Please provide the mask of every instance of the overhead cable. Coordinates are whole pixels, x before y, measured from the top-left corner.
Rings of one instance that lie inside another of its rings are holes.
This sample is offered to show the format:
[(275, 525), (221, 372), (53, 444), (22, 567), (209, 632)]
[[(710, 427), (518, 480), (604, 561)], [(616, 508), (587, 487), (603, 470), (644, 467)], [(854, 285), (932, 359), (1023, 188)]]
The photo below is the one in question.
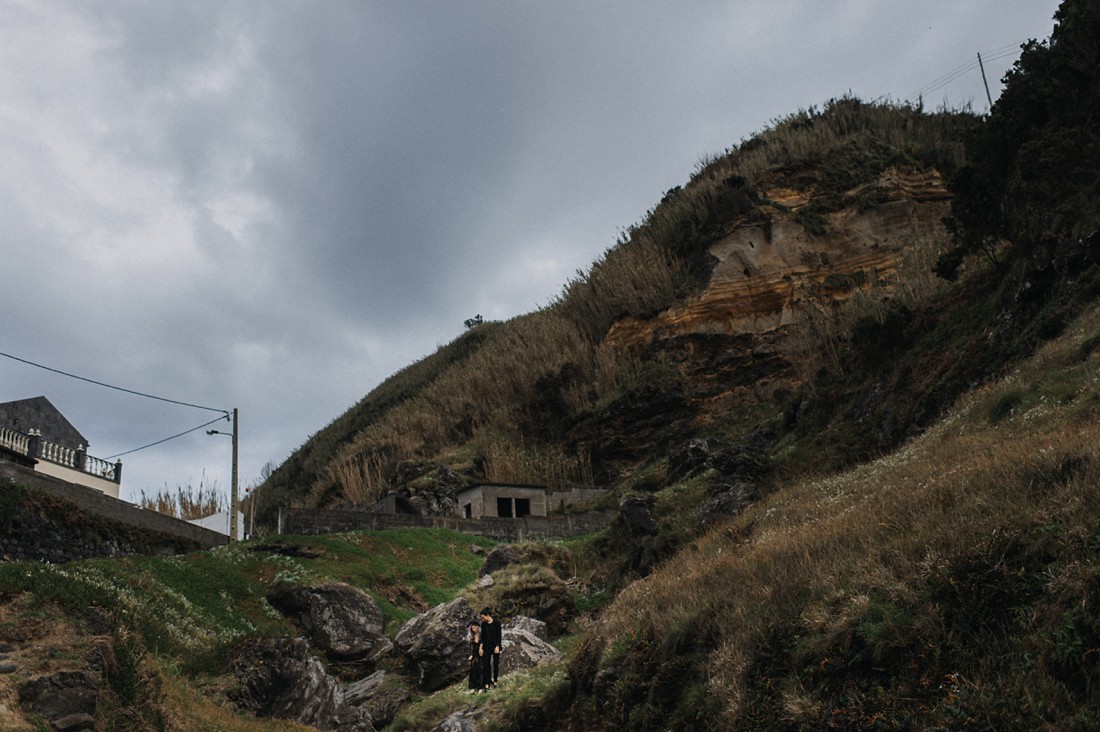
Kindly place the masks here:
[(116, 386), (60, 370), (6, 353), (0, 352), (1, 356), (48, 371), (75, 379), (107, 388), (142, 397), (169, 403), (223, 414), (227, 419), (229, 415), (228, 410), (209, 407), (158, 396)]
[[(974, 60), (964, 63), (957, 67), (930, 81), (909, 96), (908, 99), (916, 99), (941, 89), (962, 76), (979, 68), (979, 63), (976, 57)], [(985, 62), (992, 62), (1020, 54), (1022, 44), (1009, 44), (984, 53), (982, 57)]]
[(104, 460), (110, 460), (142, 450), (186, 435), (220, 421), (229, 419), (229, 415), (225, 415), (175, 435), (161, 439), (152, 443), (104, 458)]

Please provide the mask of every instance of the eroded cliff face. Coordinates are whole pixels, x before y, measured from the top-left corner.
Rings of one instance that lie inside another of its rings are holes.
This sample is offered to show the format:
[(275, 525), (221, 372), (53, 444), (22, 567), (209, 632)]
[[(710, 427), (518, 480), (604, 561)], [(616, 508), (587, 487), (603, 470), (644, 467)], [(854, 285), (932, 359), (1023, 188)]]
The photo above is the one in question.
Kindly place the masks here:
[(949, 211), (949, 194), (937, 172), (888, 170), (875, 181), (844, 193), (842, 208), (819, 216), (825, 231), (815, 234), (799, 222), (799, 211), (814, 204), (814, 193), (786, 188), (762, 189), (760, 197), (780, 205), (761, 207), (732, 223), (727, 235), (709, 248), (715, 262), (707, 287), (690, 301), (648, 319), (625, 318), (614, 325), (603, 345), (608, 348), (658, 349), (678, 362), (689, 389), (687, 396), (701, 420), (714, 411), (729, 409), (796, 387), (800, 380), (797, 360), (808, 329), (823, 322), (823, 317), (861, 291), (875, 298), (890, 297), (899, 281), (898, 274), (908, 253), (915, 247), (944, 239), (942, 219)]

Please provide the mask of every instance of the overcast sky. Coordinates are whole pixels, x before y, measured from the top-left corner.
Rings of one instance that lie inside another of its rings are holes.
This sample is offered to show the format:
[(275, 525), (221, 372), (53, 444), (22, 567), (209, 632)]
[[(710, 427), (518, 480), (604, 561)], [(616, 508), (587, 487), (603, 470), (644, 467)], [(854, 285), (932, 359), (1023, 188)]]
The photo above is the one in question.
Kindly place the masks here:
[[(850, 92), (864, 99), (912, 99), (923, 90), (926, 106), (987, 106), (975, 54), (982, 52), (994, 97), (1022, 41), (1050, 36), (1055, 0), (736, 0), (728, 2), (479, 2), (220, 0), (183, 2), (0, 0), (0, 352), (89, 378), (215, 409), (240, 408), (241, 485), (249, 484), (268, 460), (276, 464), (391, 374), (460, 335), (465, 318), (505, 319), (545, 305), (675, 185), (685, 184), (699, 160), (737, 144), (776, 118)], [(45, 395), (89, 438), (94, 456), (108, 457), (192, 428), (219, 415), (120, 393), (0, 357), (0, 402)], [(205, 482), (229, 490), (230, 439), (198, 432), (123, 457), (123, 498)]]

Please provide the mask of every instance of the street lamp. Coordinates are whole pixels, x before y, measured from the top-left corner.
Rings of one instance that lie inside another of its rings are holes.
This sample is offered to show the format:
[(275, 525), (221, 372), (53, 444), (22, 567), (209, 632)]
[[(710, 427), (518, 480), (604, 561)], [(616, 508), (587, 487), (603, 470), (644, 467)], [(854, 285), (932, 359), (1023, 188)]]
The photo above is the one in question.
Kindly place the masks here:
[(238, 409), (234, 408), (232, 412), (232, 420), (233, 428), (231, 433), (227, 433), (216, 430), (207, 430), (208, 435), (218, 434), (229, 435), (232, 439), (232, 458), (230, 516), (230, 542), (236, 540), (238, 519), (237, 514), (238, 492)]

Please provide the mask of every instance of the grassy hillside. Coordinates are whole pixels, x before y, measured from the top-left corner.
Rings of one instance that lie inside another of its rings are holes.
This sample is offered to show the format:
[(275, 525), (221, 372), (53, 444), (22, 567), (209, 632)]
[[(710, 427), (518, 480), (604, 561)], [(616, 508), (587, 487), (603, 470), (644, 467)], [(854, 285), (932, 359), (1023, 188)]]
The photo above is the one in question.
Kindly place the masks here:
[(943, 420), (896, 452), (842, 473), (790, 483), (724, 526), (701, 537), (646, 578), (625, 589), (607, 609), (570, 670), (583, 687), (570, 716), (575, 729), (737, 728), (742, 729), (1088, 729), (1100, 724), (1094, 689), (1100, 680), (1100, 627), (1096, 608), (1100, 574), (1100, 310), (1095, 308), (1002, 380), (966, 395)]
[[(702, 163), (684, 186), (673, 189), (590, 268), (565, 285), (559, 298), (541, 311), (473, 328), (439, 351), (386, 381), (295, 452), (258, 491), (259, 518), (269, 523), (279, 503), (321, 506), (368, 502), (400, 484), (399, 465), (411, 461), (453, 468), (464, 480), (508, 480), (556, 485), (578, 482), (611, 484), (625, 477), (638, 455), (611, 455), (591, 446), (605, 443), (609, 429), (627, 433), (656, 413), (655, 443), (690, 435), (685, 426), (697, 409), (682, 396), (693, 390), (693, 379), (709, 377), (678, 365), (665, 354), (605, 347), (604, 340), (613, 324), (624, 317), (648, 318), (696, 294), (706, 282), (713, 262), (706, 250), (736, 224), (790, 214), (785, 206), (762, 197), (760, 190), (797, 186), (814, 200), (798, 211), (798, 221), (815, 231), (831, 212), (877, 206), (876, 200), (862, 198), (858, 188), (893, 167), (950, 174), (964, 164), (963, 137), (977, 121), (970, 113), (930, 112), (904, 105), (870, 104), (846, 97), (778, 120), (769, 129)], [(711, 425), (714, 433), (747, 429), (738, 420)], [(772, 404), (764, 411), (779, 415), (789, 404)]]

